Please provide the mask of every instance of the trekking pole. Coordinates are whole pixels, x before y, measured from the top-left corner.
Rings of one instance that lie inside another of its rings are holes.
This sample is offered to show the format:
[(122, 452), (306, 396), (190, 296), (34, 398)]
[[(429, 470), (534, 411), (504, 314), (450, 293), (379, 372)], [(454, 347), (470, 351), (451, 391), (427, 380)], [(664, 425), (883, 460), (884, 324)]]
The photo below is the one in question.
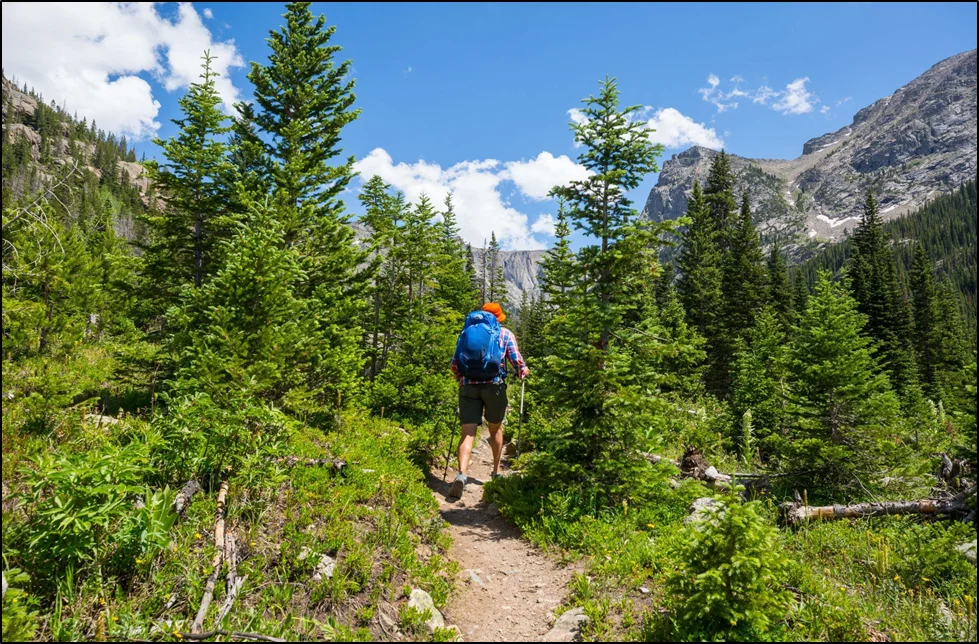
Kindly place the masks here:
[(520, 438), (524, 408), (524, 395), (526, 379), (526, 378), (521, 380), (520, 410), (518, 421), (517, 442), (517, 451), (516, 453), (518, 459), (520, 455)]

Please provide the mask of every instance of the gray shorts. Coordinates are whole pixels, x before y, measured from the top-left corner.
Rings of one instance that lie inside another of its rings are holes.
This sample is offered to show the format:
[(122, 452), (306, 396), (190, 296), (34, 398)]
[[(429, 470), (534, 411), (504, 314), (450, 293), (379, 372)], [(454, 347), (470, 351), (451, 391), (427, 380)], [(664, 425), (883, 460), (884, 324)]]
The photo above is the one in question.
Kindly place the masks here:
[(459, 395), (459, 416), (462, 424), (480, 424), (484, 415), (488, 423), (498, 424), (504, 420), (508, 404), (506, 382), (498, 384), (472, 384), (460, 386)]

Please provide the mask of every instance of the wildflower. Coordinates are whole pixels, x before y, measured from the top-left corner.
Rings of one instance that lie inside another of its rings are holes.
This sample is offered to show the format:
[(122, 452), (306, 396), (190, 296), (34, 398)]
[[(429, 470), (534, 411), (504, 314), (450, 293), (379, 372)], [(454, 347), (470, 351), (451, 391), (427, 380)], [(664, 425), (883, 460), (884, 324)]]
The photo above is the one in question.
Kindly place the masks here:
[(112, 616), (112, 621), (116, 622), (120, 621), (119, 620), (118, 616)]
[(650, 523), (646, 525), (648, 526), (646, 527), (650, 528), (654, 528), (655, 526), (654, 524)]
[(173, 636), (178, 640), (182, 638), (182, 636), (180, 632), (175, 630), (173, 633)]
[(923, 577), (921, 578), (923, 582), (929, 582), (930, 580), (930, 579), (926, 577)]
[(106, 604), (106, 602), (104, 598), (99, 598), (99, 603), (101, 606), (105, 606)]
[(900, 577), (899, 575), (895, 575), (893, 579), (896, 582), (900, 581)]
[(195, 533), (195, 539), (201, 539), (201, 535), (198, 531), (198, 533)]
[(255, 541), (251, 541), (250, 546), (252, 547), (256, 547), (256, 543)]

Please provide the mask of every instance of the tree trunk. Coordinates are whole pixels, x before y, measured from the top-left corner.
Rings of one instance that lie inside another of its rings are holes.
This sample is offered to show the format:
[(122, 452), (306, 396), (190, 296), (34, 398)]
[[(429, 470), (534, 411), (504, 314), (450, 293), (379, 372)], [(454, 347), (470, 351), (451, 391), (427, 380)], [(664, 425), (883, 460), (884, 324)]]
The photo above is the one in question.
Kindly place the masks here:
[(974, 486), (950, 499), (942, 500), (927, 499), (914, 501), (896, 501), (813, 507), (798, 503), (787, 503), (782, 506), (783, 517), (789, 525), (797, 525), (813, 519), (820, 520), (834, 520), (842, 518), (867, 518), (881, 516), (915, 514), (933, 515), (938, 514), (950, 514), (958, 512), (966, 512), (970, 509), (965, 500), (976, 495), (976, 487)]

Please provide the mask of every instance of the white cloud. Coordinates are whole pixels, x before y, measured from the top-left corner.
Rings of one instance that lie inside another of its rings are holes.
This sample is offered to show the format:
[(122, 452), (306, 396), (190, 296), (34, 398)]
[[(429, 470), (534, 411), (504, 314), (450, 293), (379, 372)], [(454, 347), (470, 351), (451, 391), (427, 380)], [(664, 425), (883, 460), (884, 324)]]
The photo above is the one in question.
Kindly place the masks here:
[(553, 215), (545, 214), (538, 217), (538, 218), (531, 227), (532, 232), (550, 236), (554, 236), (557, 222)]
[(756, 90), (752, 102), (765, 105), (771, 99), (779, 96), (779, 93), (766, 85), (763, 85)]
[(830, 111), (830, 107), (826, 105), (823, 105), (820, 109), (820, 113), (824, 115), (828, 115)]
[(572, 122), (578, 125), (582, 125), (587, 122), (587, 118), (583, 110), (576, 108), (572, 108), (567, 112)]
[[(802, 114), (811, 112), (820, 101), (818, 97), (806, 89), (805, 85), (809, 81), (808, 77), (799, 78), (790, 83), (781, 91), (775, 90), (764, 83), (755, 90), (744, 90), (739, 85), (745, 80), (738, 74), (729, 79), (735, 86), (726, 92), (722, 87), (720, 80), (716, 74), (709, 74), (707, 80), (709, 87), (697, 89), (704, 100), (714, 105), (719, 113), (738, 107), (739, 103), (731, 99), (748, 98), (755, 104), (768, 105), (774, 110), (786, 114)], [(825, 110), (820, 110), (825, 114)]]
[(548, 198), (548, 194), (555, 185), (566, 185), (573, 180), (583, 180), (591, 173), (565, 155), (555, 157), (550, 153), (545, 151), (540, 153), (537, 158), (529, 161), (517, 161), (505, 163), (506, 170), (503, 176), (513, 181), (522, 194), (534, 200), (543, 200)]
[[(711, 103), (717, 108), (719, 114), (729, 109), (736, 109), (739, 102), (727, 100), (741, 94), (725, 93), (719, 89), (720, 81), (719, 77), (712, 73), (707, 76), (708, 87), (697, 89), (704, 101)], [(739, 91), (736, 87), (734, 93)]]
[(5, 72), (38, 91), (48, 100), (52, 99), (107, 130), (140, 138), (153, 135), (160, 125), (156, 120), (160, 107), (151, 86), (140, 74), (149, 72), (168, 92), (184, 88), (199, 78), (203, 51), (209, 50), (214, 58), (213, 67), (221, 75), (216, 81), (216, 87), (228, 111), (240, 93), (228, 76), (229, 68), (242, 66), (243, 62), (233, 40), (216, 41), (191, 3), (181, 3), (173, 20), (163, 18), (153, 3), (2, 3), (2, 56)]
[(802, 114), (811, 112), (818, 99), (805, 88), (805, 83), (809, 81), (809, 77), (803, 77), (789, 83), (777, 102), (772, 105), (772, 109), (782, 112), (784, 114)]
[(846, 98), (840, 99), (835, 102), (835, 106), (839, 107), (847, 102), (852, 98), (851, 96), (847, 96)]
[(206, 19), (213, 19), (213, 11), (209, 8), (205, 8), (202, 13)]
[(698, 145), (714, 149), (719, 149), (723, 147), (723, 141), (713, 128), (709, 128), (702, 123), (697, 123), (691, 118), (671, 107), (658, 110), (647, 122), (649, 128), (656, 130), (648, 136), (653, 143), (661, 143), (668, 148), (677, 148), (689, 145)]
[(504, 181), (512, 181), (525, 196), (537, 199), (546, 183), (563, 178), (568, 181), (577, 172), (565, 164), (566, 157), (557, 157), (545, 152), (532, 161), (503, 163), (497, 160), (463, 161), (445, 169), (438, 164), (420, 160), (415, 163), (394, 162), (389, 153), (381, 148), (377, 148), (354, 165), (364, 181), (376, 174), (396, 189), (402, 191), (410, 202), (416, 202), (423, 193), (439, 205), (451, 191), (459, 223), (461, 236), (471, 244), (481, 246), (494, 232), (504, 247), (514, 249), (540, 249), (546, 247), (534, 234), (548, 234), (549, 225), (545, 214), (530, 225), (528, 216), (509, 205), (502, 196), (501, 185)]

